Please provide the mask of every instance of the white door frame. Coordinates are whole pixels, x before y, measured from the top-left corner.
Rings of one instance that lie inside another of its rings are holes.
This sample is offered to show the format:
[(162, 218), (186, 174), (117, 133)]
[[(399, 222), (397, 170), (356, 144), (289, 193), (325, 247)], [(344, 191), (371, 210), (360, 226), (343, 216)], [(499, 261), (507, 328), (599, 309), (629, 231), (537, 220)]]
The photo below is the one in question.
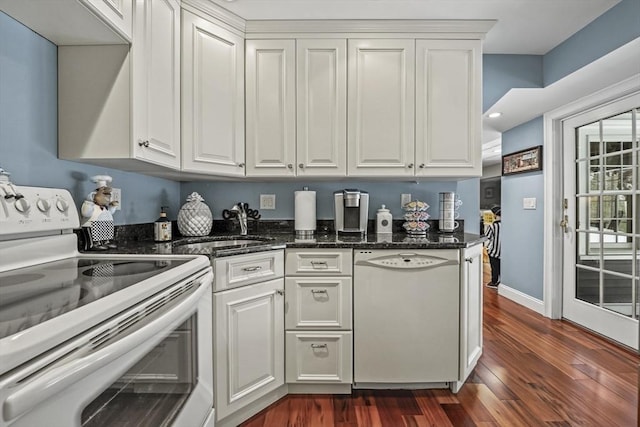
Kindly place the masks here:
[(636, 75), (621, 82), (545, 114), (544, 115), (544, 147), (543, 151), (544, 209), (544, 253), (543, 257), (544, 279), (543, 289), (544, 315), (553, 319), (559, 319), (562, 315), (563, 264), (563, 232), (559, 222), (563, 216), (563, 177), (562, 173), (563, 147), (562, 121), (576, 115), (640, 92), (640, 76)]

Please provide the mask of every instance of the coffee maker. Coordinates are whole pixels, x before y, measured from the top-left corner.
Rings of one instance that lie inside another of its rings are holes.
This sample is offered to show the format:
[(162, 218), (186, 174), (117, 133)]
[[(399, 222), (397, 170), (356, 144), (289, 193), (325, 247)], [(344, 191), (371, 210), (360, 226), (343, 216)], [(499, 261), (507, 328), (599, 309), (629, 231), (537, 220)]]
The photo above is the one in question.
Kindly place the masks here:
[(335, 226), (336, 234), (345, 233), (355, 233), (366, 236), (367, 231), (368, 217), (369, 196), (367, 192), (362, 191), (355, 189), (346, 189), (334, 192)]

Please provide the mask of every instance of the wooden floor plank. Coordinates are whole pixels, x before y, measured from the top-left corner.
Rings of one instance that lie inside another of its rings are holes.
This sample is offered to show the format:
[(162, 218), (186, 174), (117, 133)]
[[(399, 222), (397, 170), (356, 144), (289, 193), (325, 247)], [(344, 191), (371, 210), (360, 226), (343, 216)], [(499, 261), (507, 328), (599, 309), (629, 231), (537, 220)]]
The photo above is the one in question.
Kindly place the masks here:
[(241, 425), (244, 427), (433, 427), (456, 426), (499, 427), (531, 426), (536, 427), (568, 427), (579, 426), (638, 427), (638, 374), (639, 356), (569, 322), (549, 319), (500, 296), (493, 290), (485, 289), (483, 354), (475, 370), (456, 396), (447, 389), (432, 389), (405, 391), (375, 390), (354, 390), (351, 395), (288, 395)]

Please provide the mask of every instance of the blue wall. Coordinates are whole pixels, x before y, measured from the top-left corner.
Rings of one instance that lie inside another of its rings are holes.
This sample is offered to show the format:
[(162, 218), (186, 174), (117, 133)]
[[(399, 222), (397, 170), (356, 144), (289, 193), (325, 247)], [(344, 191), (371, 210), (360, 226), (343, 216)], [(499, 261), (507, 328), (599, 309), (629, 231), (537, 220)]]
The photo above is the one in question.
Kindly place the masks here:
[[(502, 177), (502, 237), (501, 266), (502, 282), (506, 285), (533, 297), (542, 300), (543, 296), (543, 228), (544, 196), (543, 171)], [(539, 117), (510, 130), (502, 134), (503, 153), (508, 153), (543, 144), (544, 135), (543, 128), (543, 118)], [(535, 210), (523, 210), (523, 198), (536, 198), (537, 205)]]
[(487, 110), (494, 104), (512, 88), (537, 88), (542, 87), (543, 83), (542, 74), (542, 56), (538, 55), (509, 55), (487, 54), (483, 56), (483, 111)]
[(545, 87), (576, 71), (586, 65), (607, 54), (640, 36), (640, 0), (623, 0), (610, 9), (587, 26), (544, 55), (543, 65), (544, 85)]
[(151, 222), (159, 217), (160, 206), (169, 206), (171, 212), (177, 212), (180, 200), (180, 184), (168, 180), (57, 159), (57, 47), (0, 11), (0, 167), (11, 173), (11, 181), (18, 185), (66, 188), (70, 190), (78, 207), (95, 186), (89, 177), (99, 174), (106, 174), (113, 177), (113, 186), (122, 189), (122, 209), (114, 215), (115, 224), (131, 224)]
[(479, 233), (479, 178), (458, 182), (376, 182), (358, 181), (336, 182), (263, 182), (259, 183), (225, 182), (197, 182), (183, 183), (181, 190), (183, 200), (192, 192), (198, 192), (213, 211), (214, 217), (220, 220), (222, 209), (230, 209), (236, 202), (245, 202), (255, 209), (259, 209), (260, 194), (276, 194), (276, 210), (260, 210), (263, 219), (292, 219), (294, 215), (294, 192), (306, 186), (311, 190), (316, 191), (316, 219), (333, 219), (333, 192), (347, 188), (356, 188), (368, 192), (370, 197), (369, 218), (374, 219), (380, 204), (385, 204), (395, 219), (401, 219), (403, 214), (400, 199), (402, 193), (411, 193), (412, 199), (424, 201), (431, 206), (428, 211), (432, 218), (438, 218), (438, 192), (455, 191), (463, 202), (460, 208), (460, 218), (466, 219), (465, 232)]
[[(484, 74), (484, 110), (488, 108), (512, 87), (545, 87), (633, 40), (640, 37), (640, 0), (623, 0), (615, 6), (568, 39), (541, 57), (542, 69), (538, 66), (540, 59), (523, 55), (485, 55)], [(544, 171), (532, 173), (502, 177), (503, 238), (502, 243), (502, 280), (506, 285), (537, 299), (543, 300), (543, 247)], [(539, 117), (502, 133), (502, 153), (506, 154), (544, 143), (543, 118)], [(537, 201), (537, 210), (522, 210), (522, 198), (536, 197)]]

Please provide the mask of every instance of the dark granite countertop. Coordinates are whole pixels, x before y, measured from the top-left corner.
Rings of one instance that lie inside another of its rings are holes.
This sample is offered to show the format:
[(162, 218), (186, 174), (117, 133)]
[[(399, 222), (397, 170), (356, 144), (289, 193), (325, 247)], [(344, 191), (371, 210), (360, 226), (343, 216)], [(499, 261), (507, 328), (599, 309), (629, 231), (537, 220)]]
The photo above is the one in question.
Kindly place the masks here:
[[(322, 233), (311, 239), (297, 239), (292, 232), (264, 232), (263, 233), (240, 236), (227, 233), (215, 234), (203, 237), (180, 237), (170, 242), (164, 243), (156, 243), (151, 240), (119, 240), (117, 249), (100, 252), (104, 253), (153, 254), (191, 254), (206, 255), (210, 257), (221, 257), (288, 248), (343, 248), (366, 249), (457, 249), (470, 247), (485, 241), (486, 237), (480, 235), (461, 232), (453, 233), (446, 233), (431, 232), (422, 237), (413, 237), (401, 232), (382, 237), (374, 233), (368, 234), (365, 240), (359, 236), (338, 236), (334, 233)], [(218, 241), (238, 239), (233, 246), (216, 247)]]

